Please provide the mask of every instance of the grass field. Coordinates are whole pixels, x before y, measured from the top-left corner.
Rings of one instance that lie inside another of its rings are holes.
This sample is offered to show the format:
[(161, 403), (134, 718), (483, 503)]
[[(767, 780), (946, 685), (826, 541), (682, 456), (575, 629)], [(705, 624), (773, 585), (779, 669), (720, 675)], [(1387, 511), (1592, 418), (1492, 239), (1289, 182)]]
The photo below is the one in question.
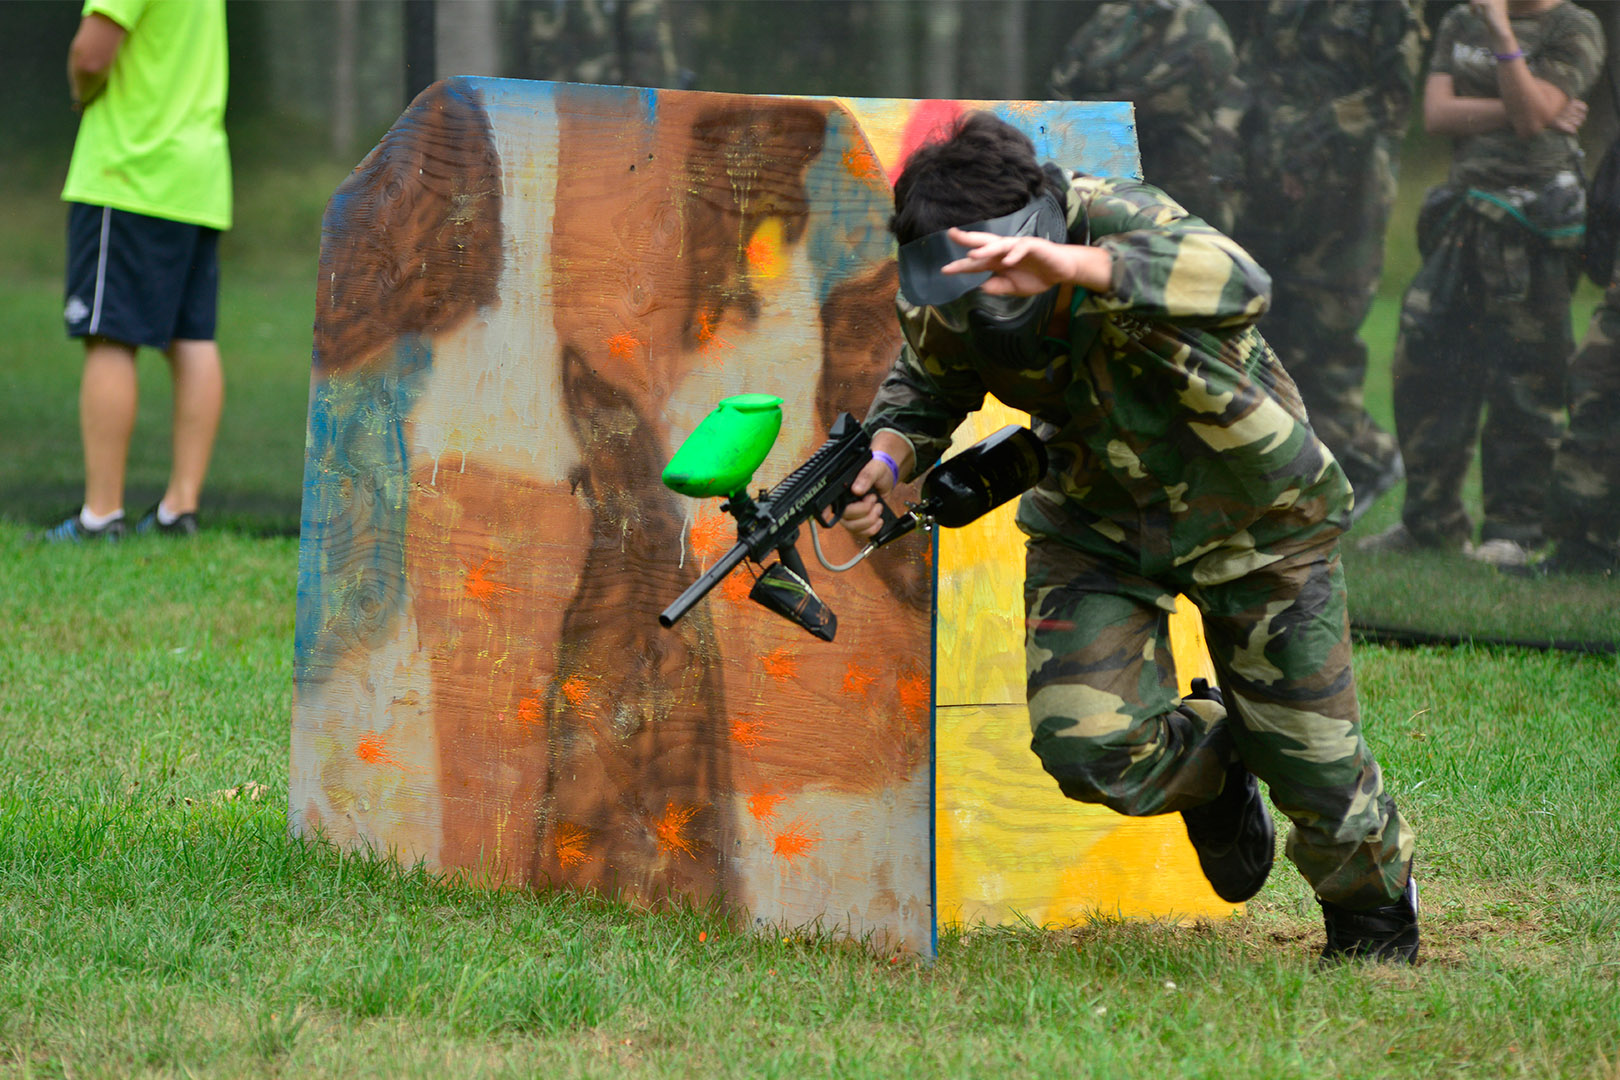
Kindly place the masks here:
[(1620, 672), (1611, 659), (1481, 649), (1358, 651), (1368, 727), (1393, 791), (1418, 831), (1428, 962), (1416, 969), (1312, 970), (1320, 919), (1298, 875), (1284, 862), (1244, 919), (1189, 928), (1100, 921), (1077, 930), (947, 933), (932, 967), (812, 936), (754, 939), (703, 910), (637, 914), (604, 899), (485, 891), (289, 838), (285, 824), (296, 542), (213, 532), (192, 545), (150, 541), (63, 551), (25, 544), (18, 526), (0, 524), (0, 620), (13, 630), (0, 639), (0, 1076), (818, 1076), (1565, 1077), (1620, 1078), (1620, 761), (1613, 750)]
[[(59, 336), (61, 207), (43, 186), (9, 192), (0, 235), (0, 332), (9, 352), (0, 373), (0, 665), (0, 1076), (818, 1076), (1565, 1077), (1620, 1080), (1620, 669), (1613, 659), (1499, 649), (1357, 650), (1367, 729), (1394, 793), (1418, 832), (1428, 962), (1416, 969), (1313, 969), (1321, 920), (1300, 878), (1284, 863), (1243, 919), (1192, 927), (1100, 921), (1075, 930), (947, 931), (933, 966), (810, 935), (756, 939), (709, 911), (633, 912), (606, 899), (485, 890), (287, 836), (286, 808), (296, 550), (297, 523), (319, 212), (342, 167), (257, 165), (240, 171), (241, 227), (226, 240), (221, 342), (229, 364), (229, 398), (206, 510), (215, 527), (189, 546), (148, 541), (64, 551), (27, 544), (24, 533), (78, 502), (77, 350)], [(1614, 641), (1618, 606), (1587, 589), (1557, 595), (1453, 563), (1363, 568), (1351, 563), (1357, 615), (1385, 613), (1445, 631), (1522, 634), (1587, 626)], [(167, 375), (146, 356), (130, 502), (156, 499), (166, 470)], [(1368, 398), (1384, 418), (1398, 284), (1382, 296), (1366, 331), (1376, 360)], [(1390, 279), (1411, 275), (1410, 247), (1392, 242)]]

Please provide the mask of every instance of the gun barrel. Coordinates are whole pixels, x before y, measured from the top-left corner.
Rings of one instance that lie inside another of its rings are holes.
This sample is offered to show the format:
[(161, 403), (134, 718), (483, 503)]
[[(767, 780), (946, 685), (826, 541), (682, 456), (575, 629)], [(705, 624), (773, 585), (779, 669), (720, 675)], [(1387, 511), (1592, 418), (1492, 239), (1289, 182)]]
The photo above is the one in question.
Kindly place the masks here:
[(665, 628), (671, 627), (740, 563), (748, 556), (748, 545), (739, 543), (732, 548), (713, 566), (703, 574), (659, 615), (659, 624)]

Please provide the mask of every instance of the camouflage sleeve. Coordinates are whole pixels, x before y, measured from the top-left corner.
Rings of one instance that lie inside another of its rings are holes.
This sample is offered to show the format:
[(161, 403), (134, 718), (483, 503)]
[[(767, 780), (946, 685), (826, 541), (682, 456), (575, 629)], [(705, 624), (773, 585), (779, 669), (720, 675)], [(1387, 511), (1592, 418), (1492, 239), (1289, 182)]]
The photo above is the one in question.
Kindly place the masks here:
[(1404, 134), (1422, 60), (1425, 33), (1417, 0), (1382, 1), (1369, 4), (1370, 16), (1359, 54), (1345, 58), (1358, 88), (1325, 102), (1309, 112), (1293, 135), (1296, 161), (1292, 171), (1307, 173), (1331, 163), (1362, 159), (1380, 136), (1398, 140)]
[(957, 341), (958, 348), (922, 351), (913, 347), (912, 340), (926, 342), (927, 329), (920, 311), (903, 312), (901, 320), (908, 339), (891, 370), (880, 385), (863, 424), (870, 433), (889, 428), (908, 439), (915, 453), (914, 476), (933, 465), (951, 445), (951, 435), (968, 414), (981, 407), (986, 391), (966, 349)]
[(1459, 36), (1461, 20), (1469, 16), (1469, 9), (1465, 6), (1451, 9), (1442, 19), (1435, 35), (1435, 41), (1430, 60), (1429, 73), (1450, 75), (1454, 74), (1452, 67), (1453, 53)]
[(1533, 76), (1555, 86), (1571, 98), (1582, 98), (1596, 81), (1602, 68), (1605, 52), (1605, 39), (1600, 20), (1588, 10), (1570, 4), (1557, 32), (1548, 34), (1529, 63)]
[(1157, 188), (1137, 181), (1077, 177), (1074, 185), (1085, 207), (1090, 242), (1113, 256), (1112, 284), (1107, 294), (1092, 294), (1081, 304), (1081, 313), (1125, 313), (1149, 322), (1171, 322), (1191, 327), (1237, 328), (1254, 323), (1270, 306), (1271, 278), (1241, 246), (1197, 217), (1192, 216)]

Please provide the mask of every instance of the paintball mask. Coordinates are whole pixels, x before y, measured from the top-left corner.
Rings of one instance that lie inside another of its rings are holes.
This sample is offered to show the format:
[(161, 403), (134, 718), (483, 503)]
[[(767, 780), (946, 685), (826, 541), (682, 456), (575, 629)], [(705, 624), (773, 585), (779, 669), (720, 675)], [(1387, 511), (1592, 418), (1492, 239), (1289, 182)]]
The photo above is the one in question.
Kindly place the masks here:
[[(968, 249), (950, 239), (947, 231), (939, 231), (909, 242), (899, 249), (900, 292), (907, 302), (922, 309), (949, 331), (966, 336), (985, 357), (993, 362), (1020, 365), (1033, 356), (1058, 294), (1058, 286), (1032, 296), (1001, 296), (985, 294), (978, 288), (992, 275), (984, 273), (944, 275), (941, 267), (966, 255)], [(1044, 190), (1021, 209), (1001, 217), (960, 226), (965, 231), (986, 232), (1005, 237), (1038, 236), (1059, 244), (1067, 241), (1067, 223), (1063, 205), (1053, 193)]]

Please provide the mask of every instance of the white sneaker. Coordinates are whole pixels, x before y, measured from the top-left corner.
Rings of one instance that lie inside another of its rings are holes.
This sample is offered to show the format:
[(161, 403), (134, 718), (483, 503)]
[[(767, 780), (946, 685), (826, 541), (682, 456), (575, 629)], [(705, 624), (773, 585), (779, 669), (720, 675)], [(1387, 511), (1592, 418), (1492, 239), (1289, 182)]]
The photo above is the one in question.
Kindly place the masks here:
[(1498, 538), (1485, 541), (1476, 546), (1468, 553), (1471, 559), (1500, 568), (1527, 566), (1531, 560), (1531, 554), (1524, 546), (1512, 540)]

